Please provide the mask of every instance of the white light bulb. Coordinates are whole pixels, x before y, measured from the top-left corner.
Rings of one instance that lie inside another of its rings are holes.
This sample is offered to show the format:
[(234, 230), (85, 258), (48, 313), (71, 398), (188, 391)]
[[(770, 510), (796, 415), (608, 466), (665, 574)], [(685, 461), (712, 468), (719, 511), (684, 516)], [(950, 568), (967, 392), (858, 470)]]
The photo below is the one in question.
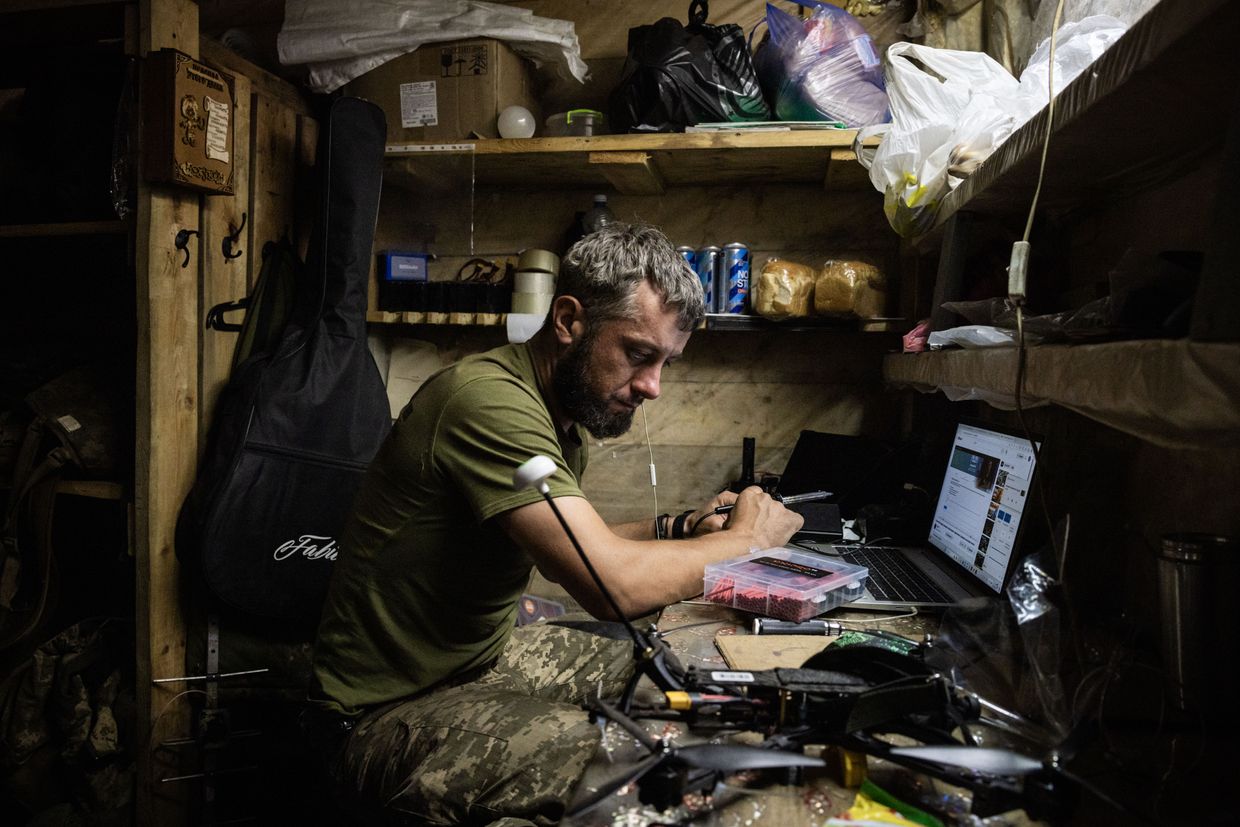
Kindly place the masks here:
[(513, 105), (502, 110), (498, 117), (497, 126), (501, 138), (528, 138), (534, 135), (535, 127), (535, 121), (531, 111), (521, 106)]

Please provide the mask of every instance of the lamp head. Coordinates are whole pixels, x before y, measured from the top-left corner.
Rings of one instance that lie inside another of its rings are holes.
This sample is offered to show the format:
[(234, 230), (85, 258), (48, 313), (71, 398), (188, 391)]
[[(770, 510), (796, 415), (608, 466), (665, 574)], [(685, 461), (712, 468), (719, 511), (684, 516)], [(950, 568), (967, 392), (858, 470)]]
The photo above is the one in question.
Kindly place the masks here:
[(521, 490), (528, 488), (536, 488), (540, 493), (549, 494), (549, 487), (545, 481), (556, 472), (556, 465), (551, 459), (543, 455), (536, 455), (517, 468), (514, 474), (514, 489)]

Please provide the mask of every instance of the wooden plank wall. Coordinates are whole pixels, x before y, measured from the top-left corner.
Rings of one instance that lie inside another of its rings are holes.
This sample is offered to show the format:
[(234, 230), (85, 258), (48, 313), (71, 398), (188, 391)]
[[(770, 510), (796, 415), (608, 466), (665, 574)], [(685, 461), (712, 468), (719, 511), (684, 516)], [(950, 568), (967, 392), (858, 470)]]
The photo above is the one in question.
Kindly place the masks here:
[[(673, 510), (694, 504), (738, 475), (742, 437), (755, 436), (760, 467), (778, 474), (801, 429), (882, 435), (898, 430), (898, 408), (880, 387), (881, 354), (899, 346), (895, 336), (838, 332), (701, 332), (695, 334), (682, 360), (665, 373), (662, 399), (648, 406), (650, 437), (658, 470), (660, 509)], [(697, 187), (672, 190), (661, 196), (611, 196), (611, 206), (620, 219), (643, 221), (661, 227), (674, 242), (694, 245), (749, 242), (759, 266), (768, 254), (816, 264), (828, 256), (861, 255), (893, 271), (898, 267), (896, 241), (881, 212), (881, 197), (873, 191), (827, 192), (819, 185), (773, 185), (765, 187)], [(563, 252), (562, 239), (576, 212), (590, 207), (590, 191), (469, 191), (468, 187), (437, 190), (432, 194), (396, 188), (385, 189), (375, 249), (418, 249), (429, 224), (436, 240), (429, 249), (440, 257), (430, 265), (432, 279), (451, 279), (470, 255), (501, 261), (530, 246)], [(649, 457), (638, 418), (630, 435), (594, 446), (585, 488), (607, 520), (628, 520), (651, 513), (653, 498), (648, 478)], [(462, 355), (504, 341), (501, 331), (447, 332), (425, 327), (377, 336), (387, 340), (381, 360), (386, 367), (393, 413), (397, 413), (427, 375)]]

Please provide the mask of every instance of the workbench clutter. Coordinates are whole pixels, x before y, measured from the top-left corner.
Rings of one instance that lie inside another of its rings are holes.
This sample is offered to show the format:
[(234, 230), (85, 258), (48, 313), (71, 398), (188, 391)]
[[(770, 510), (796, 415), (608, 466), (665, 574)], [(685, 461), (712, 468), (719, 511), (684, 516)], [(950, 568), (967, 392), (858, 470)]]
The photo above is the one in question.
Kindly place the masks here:
[(233, 136), (234, 85), (232, 76), (216, 70), (175, 49), (163, 49), (146, 56), (142, 69), (143, 174), (148, 181), (184, 186), (210, 193), (229, 194), (234, 193)]

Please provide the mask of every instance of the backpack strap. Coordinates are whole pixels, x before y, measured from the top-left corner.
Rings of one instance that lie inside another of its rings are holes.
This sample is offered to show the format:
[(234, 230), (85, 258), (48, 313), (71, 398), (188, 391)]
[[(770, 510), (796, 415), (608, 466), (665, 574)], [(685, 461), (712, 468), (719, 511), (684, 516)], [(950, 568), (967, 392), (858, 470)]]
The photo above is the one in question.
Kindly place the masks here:
[(35, 462), (47, 435), (46, 421), (36, 415), (28, 428), (19, 453), (4, 521), (0, 531), (0, 650), (21, 641), (37, 628), (45, 616), (49, 600), (52, 557), (52, 524), (57, 488), (63, 467), (73, 459), (72, 453), (63, 445), (58, 445)]

